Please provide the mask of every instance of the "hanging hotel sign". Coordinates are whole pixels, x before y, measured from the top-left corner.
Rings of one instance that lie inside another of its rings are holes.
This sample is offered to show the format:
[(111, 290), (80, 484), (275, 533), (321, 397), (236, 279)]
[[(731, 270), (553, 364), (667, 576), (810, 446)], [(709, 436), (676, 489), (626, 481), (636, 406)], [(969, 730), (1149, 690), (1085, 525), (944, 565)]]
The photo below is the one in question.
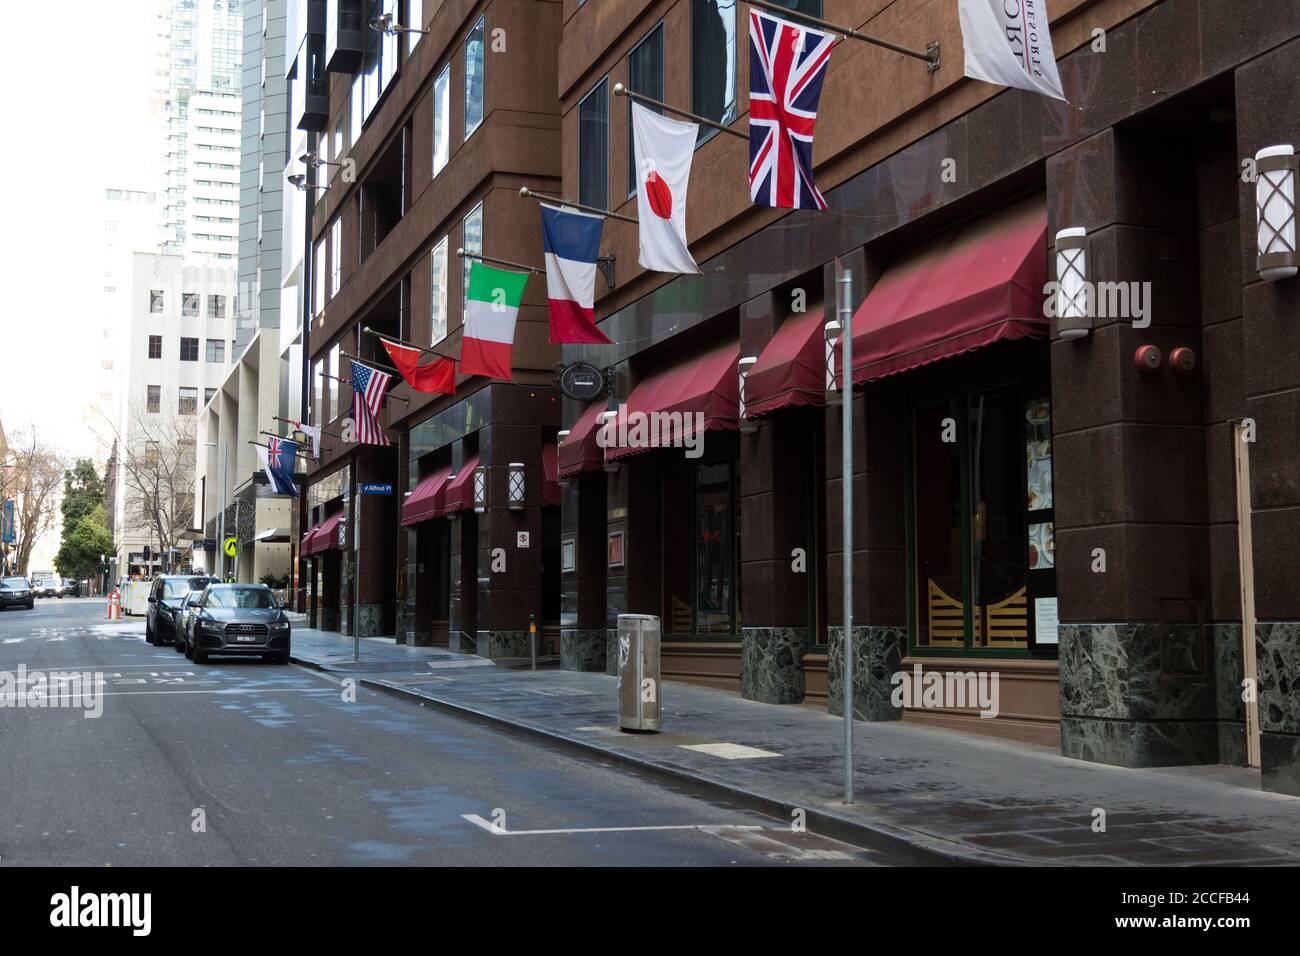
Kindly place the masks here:
[(564, 366), (557, 375), (557, 381), (564, 395), (576, 401), (587, 402), (599, 397), (605, 391), (605, 377), (602, 371), (589, 363), (575, 362)]

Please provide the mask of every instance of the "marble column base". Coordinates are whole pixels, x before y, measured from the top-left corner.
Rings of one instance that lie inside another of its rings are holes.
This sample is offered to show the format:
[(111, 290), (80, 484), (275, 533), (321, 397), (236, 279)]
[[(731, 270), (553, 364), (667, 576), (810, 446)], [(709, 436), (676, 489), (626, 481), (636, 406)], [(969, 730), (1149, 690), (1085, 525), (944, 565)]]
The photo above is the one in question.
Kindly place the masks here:
[(589, 629), (576, 628), (560, 630), (560, 645), (561, 669), (571, 671), (604, 672), (606, 668), (606, 638), (604, 629)]
[(479, 656), (491, 659), (512, 658), (529, 658), (529, 636), (527, 630), (478, 630), (477, 635), (477, 645), (476, 652)]
[(803, 702), (805, 693), (805, 677), (802, 659), (809, 645), (807, 629), (786, 627), (743, 627), (742, 632), (741, 655), (741, 693), (744, 698), (771, 704), (791, 704)]
[(1218, 721), (1218, 762), (1226, 765), (1245, 766), (1247, 762), (1245, 727), (1245, 708), (1242, 698), (1243, 662), (1242, 657), (1242, 626), (1235, 623), (1215, 623), (1207, 626), (1214, 656), (1215, 708)]
[(468, 634), (460, 629), (453, 628), (449, 630), (448, 649), (451, 653), (470, 654), (477, 654), (477, 647), (472, 634)]
[(1266, 790), (1300, 796), (1300, 621), (1278, 622), (1257, 622), (1256, 636), (1261, 744), (1262, 787)]
[[(1219, 707), (1231, 712), (1223, 690), (1210, 673), (1209, 651), (1204, 645), (1209, 627), (1123, 623), (1071, 624), (1060, 626), (1060, 682), (1062, 754), (1080, 759), (1129, 767), (1149, 767), (1215, 763), (1219, 761)], [(1229, 634), (1224, 633), (1212, 653), (1228, 655)]]
[(327, 631), (338, 631), (340, 628), (340, 622), (341, 616), (338, 608), (321, 608), (318, 612), (318, 625), (319, 629)]
[(423, 631), (407, 630), (405, 633), (405, 643), (411, 646), (432, 646), (433, 642), (433, 636), (431, 631)]
[(359, 637), (365, 637), (381, 636), (383, 631), (384, 606), (380, 604), (363, 604), (356, 609), (359, 620)]
[[(868, 721), (899, 720), (902, 716), (902, 710), (893, 706), (891, 696), (894, 688), (893, 675), (902, 669), (901, 661), (906, 647), (906, 628), (864, 625), (853, 627), (853, 699), (854, 719)], [(827, 628), (828, 649), (827, 662), (829, 688), (828, 697), (828, 712), (835, 716), (843, 716), (843, 627), (833, 626)]]
[(617, 628), (607, 628), (605, 645), (606, 649), (605, 664), (605, 673), (610, 676), (618, 677), (618, 633)]

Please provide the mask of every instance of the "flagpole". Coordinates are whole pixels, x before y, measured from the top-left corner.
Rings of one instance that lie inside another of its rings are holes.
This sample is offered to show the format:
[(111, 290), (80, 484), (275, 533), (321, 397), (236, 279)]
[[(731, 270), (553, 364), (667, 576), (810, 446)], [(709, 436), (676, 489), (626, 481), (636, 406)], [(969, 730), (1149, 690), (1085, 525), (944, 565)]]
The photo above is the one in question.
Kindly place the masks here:
[(748, 133), (740, 131), (731, 127), (683, 109), (675, 107), (661, 101), (628, 89), (621, 82), (614, 85), (613, 92), (614, 96), (624, 96), (634, 101), (646, 103), (722, 132), (748, 141)]
[(468, 258), (522, 270), (532, 274), (540, 275), (544, 274), (544, 270), (511, 261), (488, 256), (478, 253), (467, 252), (464, 248), (457, 248), (456, 255), (460, 258)]
[[(250, 439), (247, 443), (253, 445), (264, 448), (269, 450), (270, 446), (264, 443), (260, 443)], [(309, 461), (313, 460), (309, 456), (305, 456), (305, 460)], [(301, 453), (295, 453), (296, 457)], [(261, 434), (269, 434), (264, 432)], [(274, 437), (281, 437), (279, 436), (271, 436)]]
[(551, 203), (585, 212), (615, 219), (634, 224), (639, 224), (638, 220), (606, 209), (596, 207), (534, 191), (527, 187), (521, 187), (519, 194), (521, 198), (527, 199), (531, 198), (541, 202)]
[(414, 349), (441, 357), (456, 360), (456, 356), (446, 354), (430, 347), (421, 346), (400, 338), (376, 331), (368, 326), (362, 325), (361, 330), (382, 340), (386, 340), (405, 347)]
[(794, 18), (841, 35), (846, 38), (857, 40), (882, 47), (907, 56), (927, 62), (930, 73), (937, 71), (940, 65), (940, 46), (938, 41), (932, 41), (923, 52), (866, 34), (861, 33), (851, 28), (831, 23), (822, 19), (763, 0), (746, 0), (751, 6), (766, 10), (782, 18)]

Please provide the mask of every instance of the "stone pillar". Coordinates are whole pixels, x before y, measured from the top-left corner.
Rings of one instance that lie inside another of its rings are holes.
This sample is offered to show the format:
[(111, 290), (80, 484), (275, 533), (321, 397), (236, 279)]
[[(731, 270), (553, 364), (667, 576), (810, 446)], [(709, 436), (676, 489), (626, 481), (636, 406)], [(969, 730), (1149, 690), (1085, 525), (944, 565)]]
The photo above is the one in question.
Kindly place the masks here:
[[(1274, 282), (1261, 282), (1256, 268), (1255, 187), (1238, 179), (1241, 216), (1242, 263), (1244, 416), (1256, 422), (1256, 441), (1250, 446), (1252, 527), (1261, 748), (1262, 785), (1266, 789), (1300, 796), (1300, 628), (1300, 591), (1296, 541), (1300, 539), (1300, 368), (1300, 277)], [(1237, 156), (1252, 157), (1264, 146), (1289, 144), (1300, 147), (1300, 104), (1293, 93), (1300, 83), (1300, 40), (1293, 40), (1236, 70)]]
[[(900, 670), (906, 647), (906, 579), (903, 522), (904, 505), (902, 481), (904, 406), (894, 383), (853, 388), (854, 436), (853, 465), (854, 522), (852, 547), (854, 554), (854, 624), (852, 636), (854, 671), (854, 717), (868, 721), (901, 719), (902, 711), (891, 706), (892, 675)], [(825, 411), (828, 712), (837, 716), (843, 715), (843, 628), (842, 409), (836, 405)], [(880, 274), (880, 265), (859, 249), (825, 266), (826, 309), (838, 309), (838, 280), (843, 267), (853, 271), (851, 307), (855, 312)]]
[[(477, 654), (491, 659), (529, 657), (529, 615), (541, 627), (542, 528), (541, 517), (542, 474), (541, 465), (541, 429), (534, 425), (497, 421), (479, 432), (480, 464), (487, 468), (488, 493), (487, 510), (478, 516), (478, 565), (480, 573), (477, 607)], [(526, 506), (515, 510), (509, 507), (509, 463), (522, 461), (526, 467)], [(528, 546), (520, 547), (518, 533), (528, 533)]]
[[(395, 575), (397, 512), (396, 495), (357, 495), (357, 485), (364, 483), (388, 483), (397, 488), (394, 449), (377, 447), (364, 449), (355, 462), (352, 504), (352, 535), (350, 541), (354, 546), (350, 559), (358, 596), (356, 607), (357, 621), (353, 622), (362, 638), (395, 633), (396, 580)], [(357, 522), (358, 507), (361, 518)]]
[(1062, 752), (1069, 756), (1126, 766), (1155, 766), (1217, 762), (1218, 736), (1213, 658), (1204, 625), (1209, 608), (1209, 513), (1206, 476), (1206, 437), (1200, 376), (1176, 376), (1166, 364), (1151, 375), (1138, 372), (1134, 357), (1140, 345), (1156, 345), (1167, 358), (1179, 346), (1202, 353), (1199, 285), (1196, 281), (1198, 204), (1195, 142), (1171, 134), (1109, 128), (1049, 158), (1047, 168), (1049, 244), (1060, 229), (1081, 226), (1089, 231), (1089, 280), (1142, 290), (1148, 314), (1097, 315), (1086, 339), (1052, 341), (1053, 461), (1059, 613)]
[[(607, 600), (606, 657), (606, 674), (617, 675), (617, 616), (624, 613), (662, 615), (661, 556), (661, 532), (659, 464), (641, 455), (625, 459), (618, 470), (607, 474), (607, 519), (602, 542), (602, 554), (606, 564)], [(608, 566), (609, 535), (622, 533), (623, 567)]]
[[(809, 646), (809, 563), (818, 559), (807, 538), (806, 488), (811, 451), (802, 410), (789, 410), (755, 422), (756, 430), (740, 437), (740, 539), (743, 544), (739, 558), (743, 602), (741, 640), (741, 693), (747, 699), (780, 704), (802, 702), (805, 690), (803, 657)], [(740, 311), (740, 355), (757, 357), (776, 331), (778, 306), (771, 291), (744, 304)], [(800, 547), (804, 553), (802, 569), (795, 570), (793, 552)]]
[(603, 672), (606, 668), (606, 563), (605, 540), (606, 516), (606, 477), (603, 471), (579, 473), (562, 489), (562, 510), (561, 553), (565, 542), (572, 539), (575, 556), (574, 571), (562, 571), (562, 626), (560, 638), (561, 668), (566, 670)]

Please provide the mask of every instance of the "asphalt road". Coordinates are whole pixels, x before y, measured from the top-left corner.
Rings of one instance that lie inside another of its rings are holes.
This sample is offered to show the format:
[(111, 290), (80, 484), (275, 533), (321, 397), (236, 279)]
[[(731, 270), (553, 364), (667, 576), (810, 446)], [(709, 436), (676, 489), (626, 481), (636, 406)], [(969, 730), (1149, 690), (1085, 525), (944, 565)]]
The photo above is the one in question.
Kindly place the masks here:
[(0, 611), (0, 691), (6, 674), (64, 671), (102, 673), (102, 714), (89, 719), (84, 708), (0, 708), (0, 865), (339, 865), (406, 864), (463, 866), (542, 865), (870, 865), (888, 862), (874, 854), (808, 833), (792, 833), (788, 823), (734, 808), (602, 762), (528, 741), (360, 688), (349, 703), (336, 677), (305, 669), (232, 659), (198, 667), (171, 649), (144, 644), (142, 618), (106, 623), (101, 599), (43, 599), (34, 610)]

